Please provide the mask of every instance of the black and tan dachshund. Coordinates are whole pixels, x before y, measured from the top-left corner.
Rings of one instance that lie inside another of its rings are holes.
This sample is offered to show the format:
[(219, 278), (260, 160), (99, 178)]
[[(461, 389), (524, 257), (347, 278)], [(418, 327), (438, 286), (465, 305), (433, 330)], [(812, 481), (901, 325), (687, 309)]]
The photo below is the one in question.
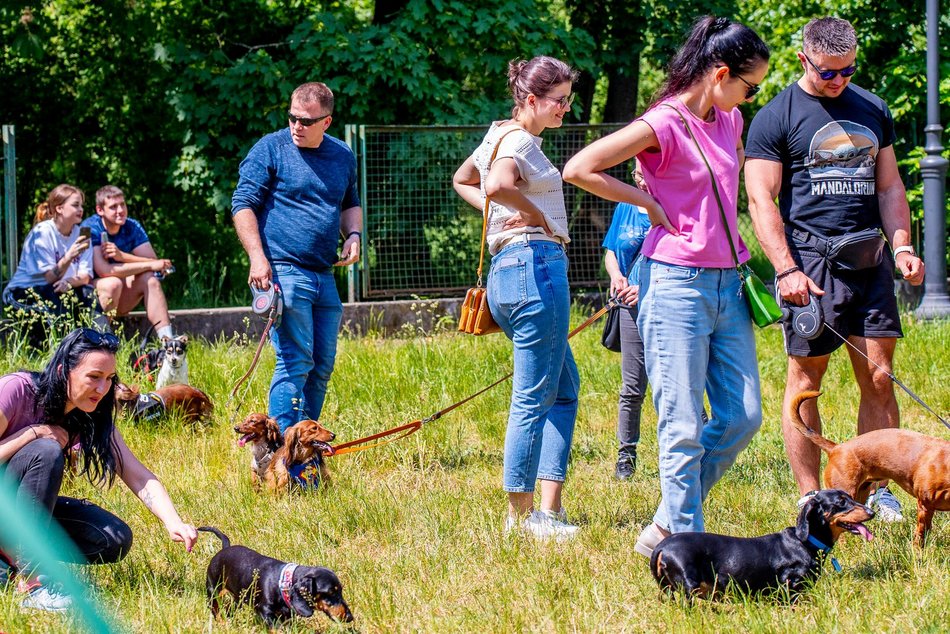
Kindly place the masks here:
[(220, 613), (220, 598), (229, 592), (238, 603), (252, 604), (257, 613), (271, 629), (278, 623), (290, 620), (293, 616), (310, 617), (317, 608), (337, 621), (352, 622), (353, 616), (342, 595), (342, 586), (336, 574), (327, 568), (296, 565), (270, 558), (244, 546), (232, 546), (227, 536), (214, 527), (200, 527), (196, 530), (214, 533), (222, 542), (222, 548), (211, 560), (207, 569), (206, 588), (212, 614), (217, 618)]
[(821, 490), (808, 501), (799, 513), (796, 527), (787, 528), (780, 532), (752, 538), (744, 538), (699, 532), (677, 533), (661, 541), (654, 550), (650, 564), (653, 575), (661, 587), (669, 593), (683, 592), (687, 598), (713, 598), (721, 594), (731, 582), (739, 590), (754, 593), (785, 588), (794, 596), (799, 595), (807, 581), (817, 579), (821, 571), (823, 560), (841, 535), (847, 532), (859, 535), (870, 542), (872, 535), (862, 523), (874, 517), (874, 513), (842, 490)]

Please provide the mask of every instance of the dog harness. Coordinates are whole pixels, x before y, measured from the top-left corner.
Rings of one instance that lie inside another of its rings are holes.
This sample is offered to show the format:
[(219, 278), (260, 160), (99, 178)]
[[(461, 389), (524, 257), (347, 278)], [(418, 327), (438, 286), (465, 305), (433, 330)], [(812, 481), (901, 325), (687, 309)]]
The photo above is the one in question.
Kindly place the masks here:
[[(827, 555), (831, 550), (830, 546), (825, 545), (811, 535), (808, 535), (808, 542), (818, 549), (823, 553)], [(835, 557), (831, 557), (831, 563), (836, 572), (842, 572), (842, 566)]]
[(291, 592), (293, 581), (293, 574), (298, 565), (293, 563), (285, 563), (281, 570), (279, 577), (279, 588), (281, 596), (287, 606), (296, 614), (300, 615), (291, 603)]
[(154, 392), (149, 392), (139, 396), (135, 404), (134, 417), (141, 420), (151, 422), (156, 420), (162, 416), (166, 409), (165, 403), (161, 396)]

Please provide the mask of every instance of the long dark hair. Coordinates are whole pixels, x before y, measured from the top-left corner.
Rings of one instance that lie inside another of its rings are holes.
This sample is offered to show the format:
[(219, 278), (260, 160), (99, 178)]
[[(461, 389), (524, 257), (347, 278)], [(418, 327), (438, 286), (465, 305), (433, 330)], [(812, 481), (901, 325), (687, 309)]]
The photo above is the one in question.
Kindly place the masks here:
[(60, 426), (69, 433), (69, 442), (67, 448), (74, 443), (79, 442), (81, 459), (80, 472), (92, 482), (112, 484), (121, 460), (118, 450), (113, 441), (115, 392), (116, 378), (112, 380), (111, 385), (93, 412), (88, 413), (76, 408), (65, 414), (68, 395), (68, 375), (88, 353), (95, 351), (102, 351), (115, 354), (116, 348), (102, 341), (95, 343), (85, 335), (85, 329), (80, 328), (73, 331), (63, 338), (46, 367), (40, 373), (33, 373), (35, 392), (34, 408), (38, 411), (42, 410), (43, 418), (40, 423)]
[(768, 61), (770, 54), (768, 47), (754, 31), (745, 25), (721, 17), (705, 16), (695, 22), (686, 41), (669, 63), (667, 79), (654, 97), (655, 103), (679, 94), (694, 84), (714, 65), (725, 65), (733, 76), (749, 72), (760, 63)]

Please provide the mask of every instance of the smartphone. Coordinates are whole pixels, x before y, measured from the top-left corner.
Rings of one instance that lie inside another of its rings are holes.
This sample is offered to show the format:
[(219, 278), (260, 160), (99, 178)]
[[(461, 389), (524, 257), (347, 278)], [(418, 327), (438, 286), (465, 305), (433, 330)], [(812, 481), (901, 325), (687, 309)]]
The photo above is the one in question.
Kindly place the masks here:
[(91, 237), (91, 228), (87, 226), (82, 226), (84, 227), (80, 227), (79, 235), (88, 239)]
[(100, 238), (101, 244), (106, 244), (110, 242), (110, 238), (108, 232), (104, 231), (100, 234)]

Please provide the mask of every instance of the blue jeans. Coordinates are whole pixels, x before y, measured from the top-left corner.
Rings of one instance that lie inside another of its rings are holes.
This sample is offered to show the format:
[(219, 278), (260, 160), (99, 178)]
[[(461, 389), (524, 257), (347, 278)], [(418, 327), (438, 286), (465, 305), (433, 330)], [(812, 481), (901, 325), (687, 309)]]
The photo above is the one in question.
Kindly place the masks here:
[[(752, 322), (740, 290), (740, 282), (735, 269), (708, 269), (671, 265), (647, 259), (640, 271), (640, 309), (638, 324), (645, 346), (647, 372), (658, 417), (658, 451), (662, 499), (654, 518), (655, 523), (673, 532), (704, 531), (703, 502), (712, 487), (735, 461), (739, 452), (746, 447), (761, 425), (761, 396)], [(709, 400), (712, 416), (703, 424), (704, 391)]]
[(490, 310), (495, 320), (513, 343), (513, 366), (512, 395), (505, 441), (503, 485), (506, 492), (534, 492), (536, 479), (564, 482), (578, 407), (579, 374), (567, 340), (569, 329), (570, 298), (567, 275), (568, 262), (563, 248), (557, 242), (516, 242), (505, 247), (493, 258), (487, 284)]
[(276, 363), (269, 394), (269, 412), (277, 421), (282, 432), (299, 421), (308, 418), (316, 420), (320, 417), (335, 360), (337, 341), (343, 310), (332, 273), (311, 271), (286, 263), (275, 263), (273, 267), (274, 281), (279, 285), (283, 295), (284, 307), (281, 321), (271, 334), (276, 354)]

